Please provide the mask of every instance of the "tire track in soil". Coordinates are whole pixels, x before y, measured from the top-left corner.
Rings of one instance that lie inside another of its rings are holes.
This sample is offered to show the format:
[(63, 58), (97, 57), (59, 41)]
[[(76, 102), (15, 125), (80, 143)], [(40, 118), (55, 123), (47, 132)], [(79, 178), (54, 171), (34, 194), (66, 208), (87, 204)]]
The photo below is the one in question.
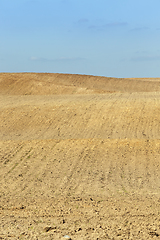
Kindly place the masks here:
[[(134, 94), (112, 94), (108, 99), (108, 96), (104, 94), (102, 100), (102, 96), (89, 96), (82, 98), (82, 96), (76, 97), (71, 96), (69, 101), (69, 97), (66, 104), (63, 103), (64, 99), (59, 97), (59, 103), (52, 102), (44, 103), (39, 109), (31, 106), (21, 106), (21, 108), (12, 108), (5, 111), (5, 109), (1, 107), (2, 116), (1, 114), (2, 122), (0, 136), (2, 140), (17, 139), (17, 140), (42, 139), (49, 139), (86, 138), (108, 138), (112, 139), (117, 138), (133, 138), (144, 139), (142, 138), (154, 139), (159, 138), (159, 126), (160, 118), (158, 106), (160, 100), (158, 93), (155, 106), (155, 97), (152, 93), (152, 98), (147, 99), (146, 94), (139, 94), (140, 98), (137, 98), (137, 93)], [(67, 110), (67, 104), (74, 102), (74, 106), (72, 103)], [(157, 130), (152, 130), (156, 124), (158, 128)], [(12, 117), (8, 116), (12, 113)], [(16, 123), (14, 120), (16, 117)]]
[[(37, 196), (46, 194), (54, 195), (55, 194), (77, 194), (84, 193), (94, 194), (96, 188), (96, 194), (109, 194), (119, 192), (125, 193), (135, 191), (146, 193), (149, 191), (152, 192), (159, 193), (160, 185), (160, 178), (159, 150), (160, 142), (157, 140), (102, 140), (95, 139), (73, 140), (59, 140), (58, 142), (54, 140), (42, 141), (23, 141), (23, 148), (12, 159), (12, 164), (8, 165), (1, 169), (1, 181), (5, 187), (1, 193), (7, 194), (12, 194), (14, 188), (14, 195), (22, 195), (27, 193), (32, 195), (33, 193)], [(3, 143), (10, 145), (11, 141)], [(14, 167), (17, 162), (19, 163)], [(34, 147), (30, 150), (33, 145)]]

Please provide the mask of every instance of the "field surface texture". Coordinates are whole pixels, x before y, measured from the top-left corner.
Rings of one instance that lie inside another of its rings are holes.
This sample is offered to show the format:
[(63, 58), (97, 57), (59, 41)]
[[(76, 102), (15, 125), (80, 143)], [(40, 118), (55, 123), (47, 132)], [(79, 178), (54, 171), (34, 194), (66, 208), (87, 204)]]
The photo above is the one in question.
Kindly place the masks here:
[(67, 239), (67, 234), (72, 240), (139, 239), (160, 239), (160, 79), (122, 79), (80, 75), (38, 73), (0, 73), (0, 239), (43, 239), (50, 240)]

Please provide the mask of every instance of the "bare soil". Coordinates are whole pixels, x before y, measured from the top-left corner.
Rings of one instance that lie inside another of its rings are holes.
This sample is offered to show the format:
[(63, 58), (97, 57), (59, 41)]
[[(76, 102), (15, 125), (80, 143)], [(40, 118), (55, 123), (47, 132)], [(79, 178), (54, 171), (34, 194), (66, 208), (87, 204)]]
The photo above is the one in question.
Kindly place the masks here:
[(62, 236), (69, 235), (72, 240), (91, 239), (95, 240), (112, 239), (160, 239), (160, 79), (121, 79), (81, 75), (37, 73), (0, 73), (0, 239), (66, 239)]

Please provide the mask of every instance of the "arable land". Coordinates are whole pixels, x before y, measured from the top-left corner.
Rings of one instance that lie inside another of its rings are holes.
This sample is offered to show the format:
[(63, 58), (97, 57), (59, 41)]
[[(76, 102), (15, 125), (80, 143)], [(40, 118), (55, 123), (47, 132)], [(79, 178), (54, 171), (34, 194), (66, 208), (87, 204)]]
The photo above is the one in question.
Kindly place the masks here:
[(63, 237), (67, 234), (73, 240), (138, 239), (160, 239), (160, 78), (134, 78), (130, 79), (99, 77), (95, 76), (81, 75), (41, 73), (0, 73), (0, 239), (28, 239), (49, 240), (68, 239)]

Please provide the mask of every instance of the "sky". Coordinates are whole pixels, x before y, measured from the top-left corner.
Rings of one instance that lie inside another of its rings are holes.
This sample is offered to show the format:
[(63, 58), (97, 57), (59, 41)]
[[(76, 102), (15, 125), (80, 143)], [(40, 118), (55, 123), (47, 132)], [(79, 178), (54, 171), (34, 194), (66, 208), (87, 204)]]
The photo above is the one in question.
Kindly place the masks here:
[(95, 75), (110, 77), (160, 77), (160, 1), (158, 0), (58, 0), (0, 0), (0, 72), (40, 72), (63, 73)]

